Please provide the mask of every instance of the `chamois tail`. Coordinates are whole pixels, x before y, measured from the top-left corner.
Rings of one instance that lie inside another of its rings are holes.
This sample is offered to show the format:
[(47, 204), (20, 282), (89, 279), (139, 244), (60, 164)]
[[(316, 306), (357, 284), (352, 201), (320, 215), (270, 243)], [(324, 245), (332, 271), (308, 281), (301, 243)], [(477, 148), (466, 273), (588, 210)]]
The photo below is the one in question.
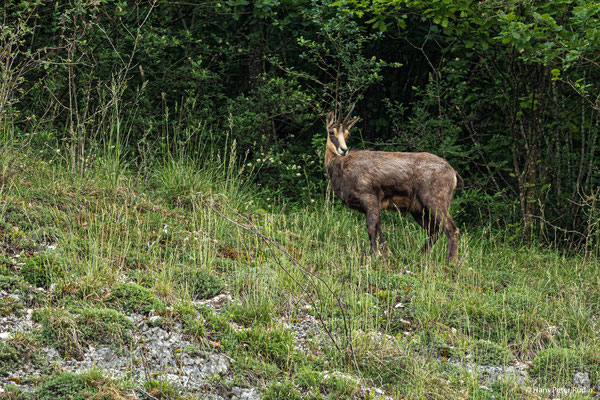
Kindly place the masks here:
[(457, 182), (456, 187), (456, 189), (463, 189), (464, 187), (464, 181), (462, 177), (456, 172), (455, 171), (456, 175)]

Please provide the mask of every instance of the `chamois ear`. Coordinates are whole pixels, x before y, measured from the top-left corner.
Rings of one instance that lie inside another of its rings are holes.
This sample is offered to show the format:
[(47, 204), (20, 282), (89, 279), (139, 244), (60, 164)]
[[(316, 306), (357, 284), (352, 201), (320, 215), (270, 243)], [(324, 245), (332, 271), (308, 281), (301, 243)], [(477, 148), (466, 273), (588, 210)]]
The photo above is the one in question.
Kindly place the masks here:
[(345, 128), (348, 130), (349, 130), (358, 122), (359, 118), (360, 117), (356, 117), (352, 119)]
[(334, 111), (332, 111), (328, 113), (326, 117), (326, 127), (328, 131), (330, 131), (335, 122), (334, 121), (335, 114)]

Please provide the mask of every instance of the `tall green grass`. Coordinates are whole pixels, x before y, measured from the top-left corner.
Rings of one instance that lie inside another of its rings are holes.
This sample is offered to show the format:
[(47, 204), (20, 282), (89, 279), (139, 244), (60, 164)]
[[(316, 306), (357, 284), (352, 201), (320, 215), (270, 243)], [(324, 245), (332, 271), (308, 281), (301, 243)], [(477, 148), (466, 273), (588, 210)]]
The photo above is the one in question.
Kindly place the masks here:
[[(195, 297), (193, 276), (199, 271), (223, 279), (233, 300), (212, 316), (201, 310), (206, 326), (194, 325), (182, 311), (163, 312), (164, 316), (183, 323), (201, 343), (218, 338), (224, 351), (237, 361), (234, 380), (266, 388), (284, 378), (324, 393), (345, 393), (353, 387), (351, 381), (326, 381), (324, 373), (338, 370), (356, 377), (363, 383), (380, 386), (398, 398), (521, 398), (535, 395), (511, 381), (501, 381), (488, 390), (479, 381), (477, 375), (453, 364), (471, 362), (476, 346), (482, 359), (502, 366), (514, 360), (531, 364), (532, 386), (570, 386), (574, 372), (587, 372), (592, 379), (598, 379), (600, 292), (600, 264), (595, 256), (567, 255), (540, 246), (524, 247), (508, 244), (507, 233), (487, 231), (476, 226), (462, 225), (458, 266), (445, 264), (445, 237), (425, 256), (418, 251), (425, 239), (424, 232), (410, 219), (388, 213), (382, 222), (392, 255), (386, 259), (371, 256), (363, 217), (336, 201), (301, 207), (266, 200), (273, 198), (253, 185), (251, 171), (244, 170), (233, 143), (223, 150), (200, 144), (153, 158), (145, 175), (136, 169), (119, 139), (104, 148), (82, 176), (57, 159), (29, 157), (34, 148), (11, 153), (8, 142), (3, 142), (2, 177), (0, 212), (4, 257), (42, 253), (51, 258), (59, 273), (51, 273), (49, 306), (108, 307), (107, 297), (121, 281), (131, 281), (149, 289), (164, 302), (184, 309)], [(287, 333), (310, 315), (316, 323), (318, 338), (307, 344), (309, 355), (294, 348)], [(229, 322), (250, 329), (243, 337), (227, 328)]]

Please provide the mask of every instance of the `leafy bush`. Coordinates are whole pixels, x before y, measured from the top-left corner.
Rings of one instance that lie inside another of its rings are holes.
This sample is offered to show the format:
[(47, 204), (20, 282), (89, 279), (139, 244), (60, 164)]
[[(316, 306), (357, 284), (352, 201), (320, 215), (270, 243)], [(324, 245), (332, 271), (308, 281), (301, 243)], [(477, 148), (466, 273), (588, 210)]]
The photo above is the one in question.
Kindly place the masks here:
[(21, 359), (21, 355), (19, 351), (9, 344), (4, 342), (0, 342), (0, 376), (7, 376), (9, 372), (15, 369), (20, 363)]
[(274, 299), (266, 295), (260, 294), (245, 296), (240, 303), (232, 303), (227, 305), (223, 311), (227, 313), (231, 319), (235, 322), (249, 327), (255, 324), (269, 324), (277, 313), (277, 304)]
[(12, 275), (14, 274), (13, 269), (15, 265), (15, 264), (14, 260), (4, 255), (5, 254), (0, 254), (0, 275)]
[(330, 397), (338, 399), (344, 398), (345, 399), (353, 398), (360, 391), (360, 382), (353, 377), (342, 374), (330, 373), (332, 374), (327, 374), (323, 377), (322, 386), (326, 391), (330, 393)]

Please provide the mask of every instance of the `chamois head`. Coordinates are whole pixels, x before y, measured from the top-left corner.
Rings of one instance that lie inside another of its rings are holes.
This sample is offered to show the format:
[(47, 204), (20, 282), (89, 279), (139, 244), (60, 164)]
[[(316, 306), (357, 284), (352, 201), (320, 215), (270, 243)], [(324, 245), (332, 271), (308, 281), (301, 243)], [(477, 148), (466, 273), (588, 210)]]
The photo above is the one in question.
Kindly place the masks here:
[(346, 144), (346, 138), (348, 137), (349, 131), (356, 123), (359, 118), (357, 117), (349, 121), (354, 105), (352, 105), (345, 118), (342, 121), (342, 113), (341, 107), (336, 116), (336, 111), (332, 111), (326, 116), (327, 138), (327, 143), (326, 147), (327, 151), (338, 156), (344, 156), (348, 154), (348, 148)]

